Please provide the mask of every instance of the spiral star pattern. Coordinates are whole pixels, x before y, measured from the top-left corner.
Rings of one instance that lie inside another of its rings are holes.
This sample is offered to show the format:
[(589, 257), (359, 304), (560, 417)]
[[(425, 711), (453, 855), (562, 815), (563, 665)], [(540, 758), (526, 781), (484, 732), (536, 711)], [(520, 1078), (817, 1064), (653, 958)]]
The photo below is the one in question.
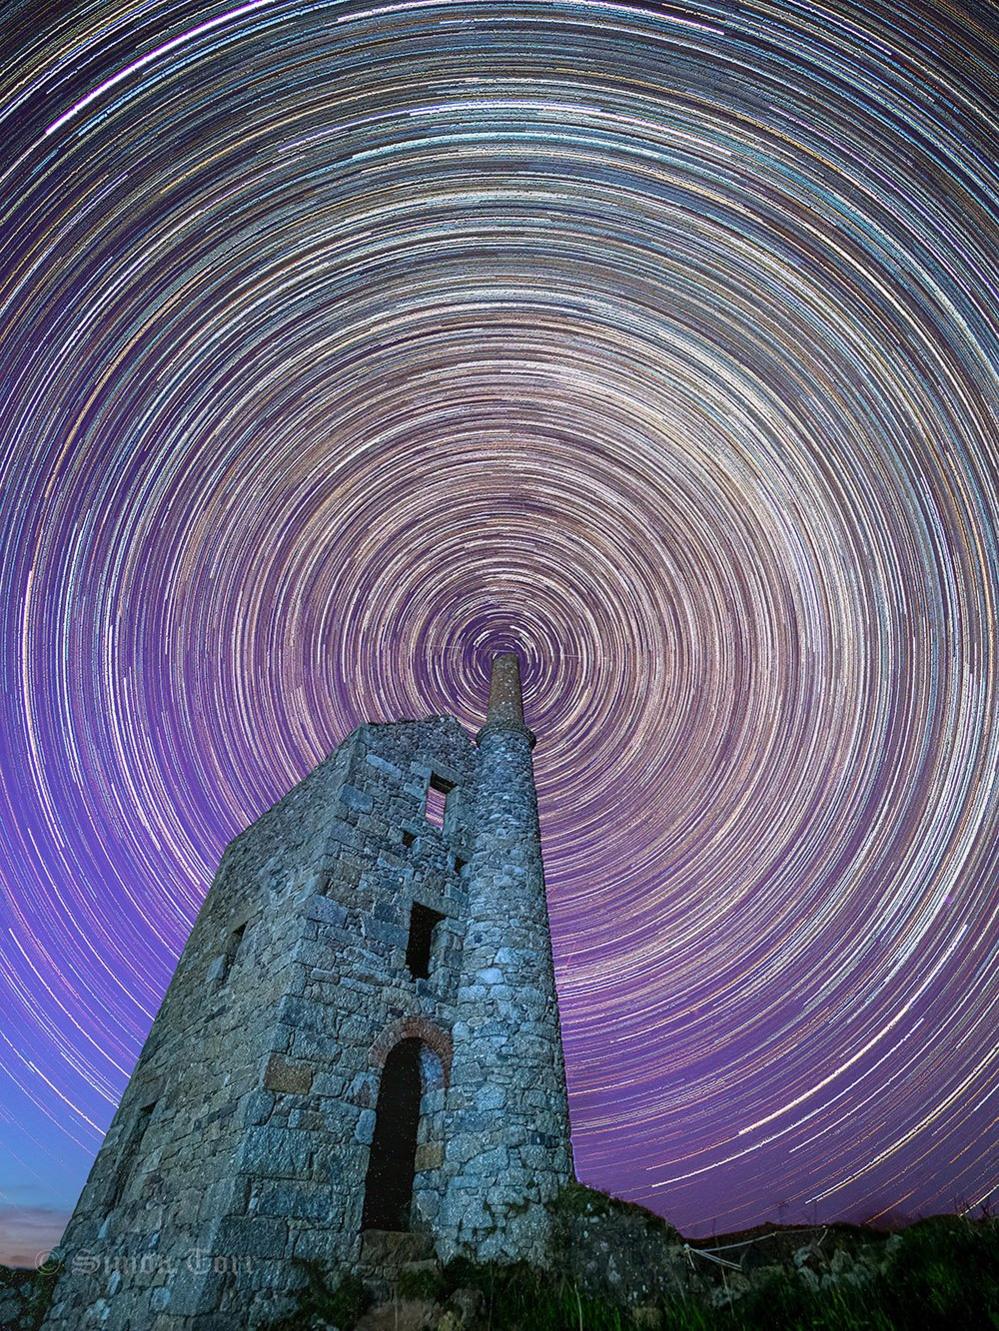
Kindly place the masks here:
[(578, 1172), (585, 1181), (652, 1206), (693, 1234), (779, 1219), (884, 1218), (980, 1205), (995, 1185), (996, 987), (996, 44), (987, 13), (955, 3), (559, 0), (326, 0), (86, 0), (6, 10), (0, 253), (3, 828), (1, 1187), (8, 1206), (70, 1207), (111, 1117), (226, 841), (275, 801), (359, 722), (452, 711), (473, 730), (482, 718), (490, 653), (515, 643), (522, 653), (536, 761)]

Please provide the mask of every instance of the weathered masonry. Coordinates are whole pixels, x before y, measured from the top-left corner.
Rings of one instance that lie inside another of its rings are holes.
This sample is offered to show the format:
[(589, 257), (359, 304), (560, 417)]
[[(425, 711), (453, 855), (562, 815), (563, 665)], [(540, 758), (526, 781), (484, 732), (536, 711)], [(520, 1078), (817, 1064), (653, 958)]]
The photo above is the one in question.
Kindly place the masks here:
[(66, 1264), (46, 1325), (47, 1331), (164, 1331), (179, 1328), (254, 1328), (281, 1313), (302, 1276), (291, 1258), (317, 1259), (331, 1275), (377, 1261), (379, 1235), (411, 1229), (444, 1259), (462, 1253), (484, 1260), (546, 1260), (550, 1201), (572, 1175), (567, 1104), (531, 756), (534, 737), (524, 724), (517, 656), (508, 652), (494, 658), (487, 720), (474, 743), (453, 717), (361, 726), (306, 779), (229, 846), (62, 1242)]

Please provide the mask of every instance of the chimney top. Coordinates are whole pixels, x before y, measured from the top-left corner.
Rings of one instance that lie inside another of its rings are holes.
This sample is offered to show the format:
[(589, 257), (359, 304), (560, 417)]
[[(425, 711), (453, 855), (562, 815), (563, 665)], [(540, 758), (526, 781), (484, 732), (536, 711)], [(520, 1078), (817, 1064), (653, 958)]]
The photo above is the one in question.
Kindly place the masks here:
[(486, 723), (478, 733), (477, 742), (481, 743), (483, 736), (494, 731), (510, 732), (524, 736), (532, 749), (537, 737), (525, 726), (521, 689), (519, 657), (515, 651), (505, 651), (494, 655), (491, 666), (490, 687)]
[(486, 725), (500, 724), (522, 728), (524, 723), (519, 661), (518, 655), (511, 650), (495, 654), (492, 661)]

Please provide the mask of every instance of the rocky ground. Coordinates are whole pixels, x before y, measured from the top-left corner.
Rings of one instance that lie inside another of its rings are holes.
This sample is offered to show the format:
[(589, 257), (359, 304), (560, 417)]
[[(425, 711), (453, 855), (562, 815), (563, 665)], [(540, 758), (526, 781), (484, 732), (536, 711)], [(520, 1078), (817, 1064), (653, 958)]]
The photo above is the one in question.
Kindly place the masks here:
[(53, 1263), (50, 1269), (30, 1270), (0, 1266), (0, 1331), (33, 1331), (38, 1326), (47, 1307), (58, 1267)]

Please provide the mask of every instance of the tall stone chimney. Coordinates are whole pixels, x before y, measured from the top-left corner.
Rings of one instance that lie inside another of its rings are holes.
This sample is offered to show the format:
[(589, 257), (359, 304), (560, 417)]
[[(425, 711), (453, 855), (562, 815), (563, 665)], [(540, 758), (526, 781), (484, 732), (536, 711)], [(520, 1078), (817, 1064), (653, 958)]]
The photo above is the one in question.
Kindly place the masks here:
[(567, 1097), (544, 881), (532, 754), (535, 738), (524, 722), (519, 661), (514, 651), (493, 658), (487, 719), (477, 738), (479, 752), (473, 823), (475, 831), (469, 867), (467, 923), (458, 996), (445, 1158), (446, 1188), (442, 1229), (446, 1257), (460, 1252), (480, 1260), (541, 1261), (552, 1238), (548, 1204), (572, 1178)]

